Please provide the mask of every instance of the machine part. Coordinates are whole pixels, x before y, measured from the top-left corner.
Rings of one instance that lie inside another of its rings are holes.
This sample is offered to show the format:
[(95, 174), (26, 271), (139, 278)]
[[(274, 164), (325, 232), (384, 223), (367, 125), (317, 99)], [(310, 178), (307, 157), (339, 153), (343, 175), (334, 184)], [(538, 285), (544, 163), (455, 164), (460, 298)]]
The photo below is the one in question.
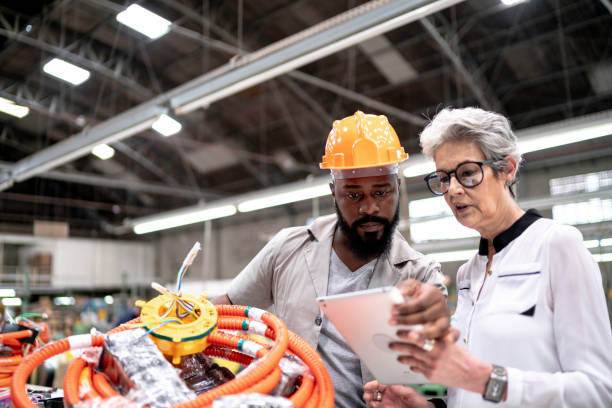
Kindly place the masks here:
[(346, 170), (396, 165), (407, 159), (408, 155), (400, 144), (397, 134), (389, 122), (386, 116), (366, 114), (357, 110), (354, 115), (335, 121), (327, 139), (324, 155), (320, 167), (324, 169), (337, 170)]
[[(139, 301), (135, 304), (141, 308), (140, 320), (144, 327), (148, 329), (152, 339), (163, 354), (172, 357), (172, 363), (176, 365), (180, 363), (181, 357), (200, 352), (208, 346), (207, 337), (216, 329), (217, 317), (217, 309), (203, 296), (197, 297), (190, 295), (181, 295), (179, 302), (170, 293), (156, 297), (148, 302)], [(180, 311), (184, 308), (182, 304), (193, 309)]]
[(186, 356), (182, 356), (179, 367), (181, 371), (179, 375), (191, 390), (199, 395), (205, 392), (229, 381), (235, 377), (233, 373), (225, 367), (220, 366), (204, 353), (198, 353)]
[[(334, 392), (330, 377), (321, 358), (311, 345), (293, 333), (289, 332), (283, 322), (271, 313), (255, 308), (231, 305), (217, 306), (219, 327), (234, 330), (241, 328), (224, 327), (235, 325), (237, 320), (248, 327), (254, 321), (266, 324), (265, 335), (274, 342), (271, 346), (262, 346), (252, 341), (248, 341), (241, 337), (215, 331), (209, 335), (207, 352), (214, 350), (239, 362), (252, 362), (249, 372), (240, 376), (189, 401), (174, 405), (175, 408), (193, 408), (211, 405), (215, 400), (225, 395), (245, 393), (270, 393), (281, 379), (281, 371), (278, 364), (286, 352), (290, 351), (307, 364), (312, 375), (303, 375), (298, 390), (289, 397), (295, 407), (311, 407), (332, 408), (334, 404)], [(14, 403), (17, 408), (35, 408), (25, 393), (26, 382), (31, 372), (48, 358), (68, 350), (102, 346), (104, 341), (104, 335), (78, 335), (54, 342), (32, 353), (19, 365), (12, 379), (11, 388)], [(69, 367), (64, 380), (65, 406), (70, 407), (81, 403), (78, 380), (87, 364), (82, 358), (75, 358)], [(100, 401), (104, 406), (111, 401), (113, 405), (135, 406), (135, 404), (117, 393), (109, 384), (103, 375), (97, 373), (91, 378), (95, 389), (103, 399), (87, 400), (85, 406), (90, 401)], [(111, 330), (107, 335), (129, 329), (131, 325), (139, 323), (139, 318)], [(256, 359), (249, 358), (248, 353), (252, 353)]]
[[(124, 331), (106, 336), (105, 343), (105, 350), (116, 360), (118, 368), (125, 373), (134, 386), (129, 393), (131, 399), (143, 405), (154, 407), (162, 407), (176, 404), (194, 399), (196, 396), (179, 377), (173, 366), (169, 364), (160, 351), (142, 329)], [(81, 395), (83, 386), (78, 389)], [(98, 396), (96, 391), (92, 397)]]

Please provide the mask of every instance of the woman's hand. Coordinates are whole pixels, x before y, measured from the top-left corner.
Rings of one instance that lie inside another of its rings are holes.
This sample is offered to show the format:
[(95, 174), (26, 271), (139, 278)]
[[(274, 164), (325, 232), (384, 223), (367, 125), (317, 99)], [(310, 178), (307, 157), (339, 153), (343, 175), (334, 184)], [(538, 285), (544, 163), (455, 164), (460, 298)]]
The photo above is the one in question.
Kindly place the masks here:
[(393, 306), (390, 324), (396, 325), (413, 325), (422, 324), (424, 329), (418, 330), (398, 330), (397, 335), (421, 347), (425, 346), (427, 340), (442, 338), (451, 333), (451, 336), (444, 341), (452, 342), (456, 341), (456, 334), (449, 332), (450, 324), (450, 318), (446, 300), (440, 289), (432, 285), (413, 280), (407, 280), (402, 282), (397, 286), (404, 297), (404, 303)]
[[(425, 398), (412, 388), (401, 385), (385, 385), (381, 384), (376, 381), (371, 381), (364, 386), (364, 393), (363, 397), (368, 407), (373, 408), (429, 408), (434, 406), (429, 402)], [(376, 398), (380, 395), (380, 399)]]
[(420, 347), (410, 343), (394, 342), (389, 345), (391, 349), (399, 353), (398, 360), (402, 363), (409, 365), (412, 370), (426, 376), (431, 382), (459, 388), (483, 394), (492, 369), (492, 364), (482, 362), (471, 356), (466, 348), (456, 343), (437, 342), (431, 351), (427, 351)]

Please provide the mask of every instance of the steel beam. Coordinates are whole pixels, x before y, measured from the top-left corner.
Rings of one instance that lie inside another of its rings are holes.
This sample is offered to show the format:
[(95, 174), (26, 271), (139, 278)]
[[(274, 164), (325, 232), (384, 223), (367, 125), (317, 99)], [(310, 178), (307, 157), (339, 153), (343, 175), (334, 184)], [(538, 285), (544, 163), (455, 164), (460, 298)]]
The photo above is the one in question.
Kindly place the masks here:
[(478, 77), (467, 68), (462, 59), (452, 48), (449, 43), (445, 40), (435, 27), (427, 18), (419, 20), (422, 25), (427, 31), (450, 61), (461, 76), (480, 105), (484, 108), (489, 110), (500, 111), (502, 106), (497, 97), (490, 92), (485, 91), (489, 86), (483, 81), (482, 77)]
[(371, 36), (378, 35), (461, 2), (462, 0), (394, 0), (373, 8), (369, 3), (349, 11), (291, 37), (228, 64), (129, 110), (23, 159), (16, 163), (11, 170), (0, 174), (0, 191), (9, 187), (14, 182), (23, 180), (89, 153), (90, 149), (97, 144), (117, 141), (146, 129), (161, 113), (166, 113), (168, 105), (178, 113), (189, 111), (186, 106), (207, 97), (211, 101), (226, 97), (254, 85), (351, 46)]

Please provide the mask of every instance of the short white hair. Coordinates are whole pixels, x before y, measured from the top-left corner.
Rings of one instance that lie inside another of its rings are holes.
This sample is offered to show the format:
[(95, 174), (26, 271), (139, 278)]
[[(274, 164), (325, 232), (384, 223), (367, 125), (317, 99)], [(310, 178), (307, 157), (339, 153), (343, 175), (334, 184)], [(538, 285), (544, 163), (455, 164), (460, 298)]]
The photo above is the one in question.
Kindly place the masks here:
[(460, 109), (445, 108), (438, 113), (425, 128), (420, 135), (420, 144), (425, 155), (432, 158), (437, 148), (445, 142), (459, 140), (463, 140), (476, 143), (485, 155), (486, 160), (499, 159), (500, 164), (492, 163), (492, 168), (498, 172), (506, 166), (501, 160), (508, 156), (514, 157), (518, 167), (522, 160), (522, 156), (518, 148), (516, 136), (512, 130), (509, 120), (502, 115), (478, 108), (469, 107)]

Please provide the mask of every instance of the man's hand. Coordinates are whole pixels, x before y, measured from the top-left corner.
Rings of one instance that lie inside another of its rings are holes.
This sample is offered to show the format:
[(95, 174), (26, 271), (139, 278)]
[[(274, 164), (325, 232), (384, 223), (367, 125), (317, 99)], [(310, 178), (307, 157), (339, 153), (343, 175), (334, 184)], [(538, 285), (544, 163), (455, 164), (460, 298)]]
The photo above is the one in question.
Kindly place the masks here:
[(446, 300), (440, 289), (432, 285), (413, 280), (407, 280), (400, 283), (398, 287), (404, 297), (404, 302), (393, 307), (390, 323), (394, 325), (412, 325), (423, 324), (423, 330), (398, 330), (398, 336), (421, 347), (425, 346), (425, 341), (429, 339), (443, 338), (447, 342), (453, 343), (457, 338), (455, 331), (449, 331), (450, 325), (450, 317)]
[[(363, 397), (368, 407), (385, 408), (385, 407), (392, 408), (398, 407), (401, 408), (429, 408), (434, 406), (429, 402), (425, 398), (412, 388), (401, 385), (385, 385), (381, 384), (376, 381), (371, 381), (364, 386), (364, 393)], [(380, 395), (380, 400), (376, 397)]]

